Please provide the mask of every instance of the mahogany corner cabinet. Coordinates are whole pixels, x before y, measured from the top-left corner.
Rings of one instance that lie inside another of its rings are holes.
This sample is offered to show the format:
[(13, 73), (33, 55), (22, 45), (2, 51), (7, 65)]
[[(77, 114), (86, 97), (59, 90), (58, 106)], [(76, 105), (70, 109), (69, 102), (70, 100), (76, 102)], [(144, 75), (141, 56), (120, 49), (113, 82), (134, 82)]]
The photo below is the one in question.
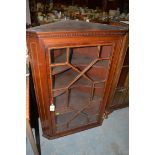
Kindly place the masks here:
[(114, 26), (105, 24), (91, 23), (80, 21), (66, 20), (68, 21), (62, 21), (39, 26), (27, 29), (27, 44), (29, 52), (31, 69), (32, 69), (32, 74), (37, 102), (38, 110), (41, 122), (43, 132), (43, 136), (49, 139), (52, 139), (78, 132), (84, 130), (101, 125), (105, 116), (105, 107), (111, 100), (118, 82), (121, 69), (128, 44), (127, 42), (128, 38), (128, 29), (120, 26)]

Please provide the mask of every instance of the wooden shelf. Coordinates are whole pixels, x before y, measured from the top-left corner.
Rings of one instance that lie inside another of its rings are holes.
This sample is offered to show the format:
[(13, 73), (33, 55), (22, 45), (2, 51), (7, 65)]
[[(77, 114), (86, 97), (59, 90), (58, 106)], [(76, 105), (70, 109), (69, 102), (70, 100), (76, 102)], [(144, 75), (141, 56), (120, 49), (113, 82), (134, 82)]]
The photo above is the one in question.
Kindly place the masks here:
[(127, 91), (127, 88), (125, 87), (117, 87), (116, 90), (118, 92), (122, 92)]
[[(53, 85), (53, 89), (59, 89), (67, 87), (76, 77), (79, 73), (73, 70), (73, 69), (69, 69), (65, 71), (60, 74), (58, 74), (54, 76)], [(79, 87), (77, 86), (81, 87), (79, 86), (86, 87), (90, 87), (92, 86), (92, 82), (87, 79), (86, 78), (82, 76), (81, 78), (74, 83), (71, 87)], [(91, 80), (92, 79), (95, 81), (103, 81), (102, 77), (101, 79), (97, 74), (95, 74), (91, 76)]]
[[(76, 53), (75, 55), (74, 53), (71, 59), (70, 63), (75, 66), (81, 66), (85, 67), (91, 63), (96, 57), (94, 57), (86, 55), (78, 54)], [(62, 54), (56, 58), (55, 59), (55, 63), (52, 64), (56, 64), (56, 62), (61, 63), (59, 62), (65, 63), (66, 61), (65, 62), (66, 58), (66, 54), (64, 51), (63, 54)], [(94, 67), (102, 67), (103, 63), (103, 61), (98, 62), (95, 66), (94, 64)], [(65, 66), (61, 66), (62, 68)], [(105, 59), (104, 61), (106, 61)]]
[(129, 68), (129, 65), (125, 65), (123, 66), (121, 67), (123, 68)]
[(72, 67), (70, 67), (66, 65), (64, 66), (53, 67), (52, 74), (53, 75), (55, 75), (63, 72), (71, 68)]

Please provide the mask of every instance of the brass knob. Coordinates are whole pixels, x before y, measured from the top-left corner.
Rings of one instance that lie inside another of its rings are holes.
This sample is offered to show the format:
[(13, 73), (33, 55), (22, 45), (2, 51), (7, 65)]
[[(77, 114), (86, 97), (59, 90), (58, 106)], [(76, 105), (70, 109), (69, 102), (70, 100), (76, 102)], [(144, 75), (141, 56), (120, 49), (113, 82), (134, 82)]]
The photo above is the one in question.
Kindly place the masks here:
[(56, 112), (58, 113), (55, 113), (56, 117), (57, 116), (61, 113)]

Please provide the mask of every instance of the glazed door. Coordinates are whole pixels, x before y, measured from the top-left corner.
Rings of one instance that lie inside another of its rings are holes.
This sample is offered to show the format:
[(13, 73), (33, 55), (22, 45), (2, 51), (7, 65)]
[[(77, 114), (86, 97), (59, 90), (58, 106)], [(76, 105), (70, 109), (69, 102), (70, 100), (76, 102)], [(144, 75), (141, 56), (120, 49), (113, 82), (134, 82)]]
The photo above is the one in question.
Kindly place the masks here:
[(106, 83), (108, 75), (111, 62), (113, 48), (113, 44), (105, 44), (103, 45), (84, 46), (74, 47), (53, 48), (49, 48), (47, 57), (48, 58), (49, 78), (48, 82), (51, 95), (51, 117), (54, 117), (53, 124), (53, 134), (57, 134), (63, 132), (98, 122), (100, 113), (100, 106), (102, 102), (104, 94), (104, 90)]
[(126, 54), (122, 68), (121, 67), (121, 72), (117, 86), (115, 90), (115, 93), (109, 108), (112, 110), (115, 109), (117, 109), (125, 107), (129, 105), (129, 49), (128, 47)]

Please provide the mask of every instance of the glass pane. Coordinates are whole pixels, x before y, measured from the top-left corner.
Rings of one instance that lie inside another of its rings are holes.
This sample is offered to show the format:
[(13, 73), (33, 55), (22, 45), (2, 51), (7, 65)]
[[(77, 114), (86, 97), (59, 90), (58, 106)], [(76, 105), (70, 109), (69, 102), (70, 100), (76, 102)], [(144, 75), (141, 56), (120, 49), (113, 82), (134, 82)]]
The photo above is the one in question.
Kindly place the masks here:
[(110, 58), (112, 54), (112, 46), (110, 45), (103, 45), (105, 46), (101, 46), (101, 49), (100, 58)]
[[(51, 50), (50, 54), (51, 62), (54, 65), (51, 67), (52, 89), (52, 94), (56, 108), (55, 114), (56, 126), (56, 132), (61, 132), (82, 126), (92, 123), (98, 122), (99, 111), (100, 105), (103, 99), (105, 84), (109, 70), (110, 59), (109, 59), (112, 53), (112, 46), (106, 45), (101, 46), (95, 46), (79, 47), (69, 48), (55, 49)], [(102, 60), (102, 58), (108, 58), (108, 60)]]
[(65, 63), (66, 61), (66, 49), (64, 48), (60, 49), (54, 49), (50, 50), (50, 56), (51, 64), (61, 63)]

